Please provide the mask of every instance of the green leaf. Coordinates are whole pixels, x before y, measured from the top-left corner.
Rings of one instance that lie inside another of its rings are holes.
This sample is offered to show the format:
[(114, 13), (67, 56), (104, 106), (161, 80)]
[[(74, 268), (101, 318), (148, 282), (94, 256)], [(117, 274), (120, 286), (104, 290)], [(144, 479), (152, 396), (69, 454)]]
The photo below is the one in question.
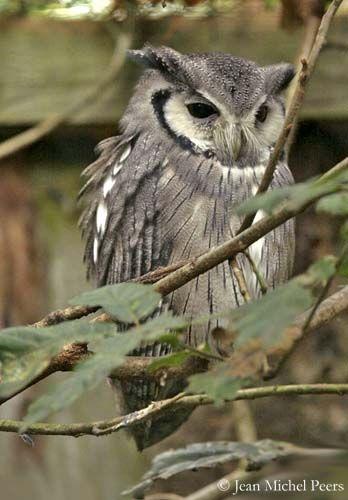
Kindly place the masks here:
[(237, 207), (237, 214), (247, 214), (256, 212), (258, 210), (262, 210), (267, 213), (271, 213), (285, 202), (291, 200), (294, 204), (296, 206), (300, 205), (306, 201), (311, 199), (319, 194), (323, 191), (323, 187), (316, 187), (309, 183), (300, 183), (295, 185), (274, 189), (267, 192), (248, 199)]
[(266, 347), (274, 345), (279, 341), (285, 328), (293, 321), (298, 314), (306, 310), (312, 303), (312, 296), (311, 291), (305, 288), (295, 279), (279, 287), (265, 295), (257, 301), (246, 304), (241, 307), (230, 312), (229, 317), (231, 325), (231, 329), (238, 332), (237, 338), (234, 344), (235, 348), (253, 339), (259, 339), (262, 345)]
[(246, 379), (242, 379), (230, 373), (230, 367), (228, 363), (223, 363), (212, 371), (196, 374), (189, 377), (189, 384), (186, 390), (189, 392), (198, 393), (205, 393), (206, 395), (214, 400), (217, 406), (222, 404), (226, 400), (232, 400), (240, 388), (249, 381)]
[(321, 199), (317, 202), (316, 208), (318, 212), (324, 212), (328, 213), (332, 215), (344, 216), (348, 215), (348, 193), (344, 192), (332, 194)]
[(115, 332), (115, 326), (110, 324), (90, 323), (85, 319), (80, 319), (45, 328), (17, 327), (10, 328), (0, 331), (1, 382), (0, 387), (0, 397), (7, 397), (24, 387), (47, 368), (52, 358), (60, 352), (65, 345), (76, 342), (88, 342), (101, 339)]
[[(182, 318), (174, 316), (169, 312), (146, 322), (123, 333), (122, 332), (99, 343), (97, 352), (89, 359), (79, 364), (69, 378), (63, 382), (52, 387), (50, 391), (34, 402), (29, 408), (28, 413), (24, 420), (28, 424), (44, 419), (51, 413), (62, 409), (68, 406), (85, 392), (95, 387), (118, 367), (124, 362), (126, 355), (134, 349), (143, 341), (147, 342), (156, 340), (164, 335), (168, 330), (175, 331), (181, 330), (187, 326), (187, 322)], [(25, 427), (21, 430), (24, 431)]]
[(148, 367), (149, 372), (154, 372), (160, 368), (174, 366), (179, 366), (183, 363), (189, 358), (192, 357), (192, 353), (189, 351), (181, 351), (168, 355), (160, 357), (162, 358), (157, 359), (151, 363)]
[(153, 289), (152, 285), (139, 284), (135, 283), (122, 283), (114, 285), (109, 285), (85, 292), (69, 301), (71, 305), (99, 306), (109, 315), (114, 319), (124, 323), (131, 324), (136, 323), (152, 314), (158, 305), (161, 299), (161, 295)]
[[(163, 343), (167, 344), (171, 346), (173, 350), (179, 350), (182, 346), (182, 342), (180, 339), (180, 337), (171, 333), (166, 333), (158, 338), (157, 340), (161, 343)], [(173, 327), (175, 330), (179, 331), (183, 328)], [(185, 326), (183, 326), (184, 329), (187, 325), (188, 326), (185, 322)]]
[(25, 431), (27, 425), (31, 423), (43, 420), (51, 413), (62, 409), (70, 405), (85, 392), (94, 388), (111, 373), (111, 371), (119, 366), (124, 360), (125, 355), (130, 351), (135, 348), (140, 339), (135, 335), (130, 335), (128, 331), (126, 335), (120, 334), (113, 338), (107, 339), (103, 344), (101, 352), (96, 353), (89, 359), (79, 364), (70, 377), (61, 383), (54, 386), (45, 394), (32, 403), (24, 420), (25, 424), (21, 430), (21, 433)]
[(336, 273), (336, 268), (337, 258), (332, 255), (328, 255), (312, 264), (309, 268), (306, 274), (309, 279), (311, 280), (313, 285), (325, 285), (330, 278)]
[(264, 193), (248, 199), (237, 207), (237, 213), (242, 214), (254, 213), (258, 210), (262, 210), (269, 214), (286, 202), (291, 202), (293, 207), (296, 208), (319, 197), (326, 195), (330, 195), (342, 186), (348, 179), (348, 172), (342, 171), (327, 178), (313, 178), (305, 182), (270, 190)]
[(264, 0), (265, 7), (268, 9), (274, 9), (277, 5), (279, 2), (279, 0)]

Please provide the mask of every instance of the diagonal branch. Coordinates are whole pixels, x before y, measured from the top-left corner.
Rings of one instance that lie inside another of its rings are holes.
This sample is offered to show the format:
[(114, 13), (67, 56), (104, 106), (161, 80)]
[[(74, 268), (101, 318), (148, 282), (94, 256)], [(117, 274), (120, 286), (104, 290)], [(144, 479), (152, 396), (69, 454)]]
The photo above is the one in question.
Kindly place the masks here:
[[(148, 370), (148, 367), (156, 358), (136, 357), (129, 356), (123, 365), (116, 369), (112, 374), (113, 378), (128, 380), (133, 377), (141, 378), (146, 377), (158, 383), (164, 378), (173, 380), (174, 378), (181, 379), (186, 378), (190, 375), (197, 372), (196, 357), (179, 366), (164, 367), (153, 372)], [(304, 337), (303, 327), (308, 317), (308, 311), (298, 316), (293, 324), (285, 330), (280, 344), (269, 349), (266, 353), (269, 366), (264, 374), (264, 379), (273, 378), (278, 371), (284, 359), (293, 351), (297, 344)], [(87, 346), (79, 344), (73, 344), (68, 346), (57, 356), (53, 358), (48, 368), (29, 384), (17, 392), (22, 392), (27, 388), (46, 378), (57, 371), (68, 371), (73, 370), (76, 365), (93, 353), (88, 353)], [(319, 305), (311, 321), (306, 333), (313, 331), (326, 324), (337, 316), (343, 312), (348, 310), (348, 285), (330, 296)], [(17, 393), (0, 400), (0, 405), (13, 398)]]
[[(148, 275), (147, 283), (157, 273), (161, 276), (165, 275), (153, 287), (163, 295), (167, 294), (185, 284), (194, 278), (248, 248), (248, 246), (282, 223), (299, 213), (316, 200), (316, 198), (296, 207), (289, 201), (273, 214), (265, 217), (255, 224), (230, 240), (214, 248), (197, 258), (189, 261), (185, 264), (181, 263), (154, 271), (140, 278), (140, 282), (145, 280)], [(57, 323), (67, 320), (74, 319), (87, 315), (95, 311), (95, 308), (77, 307), (53, 312), (35, 325), (39, 327)], [(348, 168), (348, 156), (320, 178), (327, 180), (338, 173)], [(338, 301), (337, 310), (331, 308), (328, 314), (329, 320), (346, 308), (346, 302), (348, 295), (348, 289), (343, 289), (342, 301)], [(52, 373), (61, 369), (62, 364), (53, 359), (49, 367), (33, 382), (29, 386), (48, 376)], [(303, 335), (296, 328), (288, 340), (290, 347), (282, 348), (287, 352), (293, 348), (293, 344)], [(74, 355), (75, 347), (70, 345), (68, 350), (75, 361), (82, 358)], [(87, 351), (86, 345), (82, 350), (84, 356)], [(312, 321), (310, 330), (314, 328), (316, 323)], [(11, 398), (0, 400), (1, 404)], [(81, 352), (81, 344), (76, 347)], [(325, 309), (326, 300), (321, 306)], [(70, 366), (68, 358), (66, 366)]]
[[(301, 60), (301, 70), (296, 84), (293, 93), (288, 109), (283, 126), (270, 158), (262, 179), (256, 194), (266, 192), (273, 178), (273, 175), (290, 133), (295, 123), (300, 110), (302, 106), (308, 82), (313, 73), (320, 53), (325, 43), (328, 30), (335, 14), (343, 0), (333, 0), (330, 4), (326, 12), (322, 18), (316, 37), (307, 60), (304, 56)], [(251, 226), (254, 220), (255, 214), (250, 214), (244, 219), (239, 231), (240, 232)]]
[[(294, 204), (291, 200), (285, 203), (272, 214), (264, 217), (229, 240), (197, 257), (160, 280), (154, 285), (154, 289), (163, 295), (166, 295), (189, 282), (200, 274), (204, 273), (226, 260), (233, 259), (238, 253), (243, 252), (253, 243), (290, 219), (301, 213), (309, 206), (317, 201), (320, 197), (316, 195), (302, 203)], [(328, 180), (334, 175), (348, 168), (348, 156), (318, 180)], [(332, 193), (332, 188), (328, 186), (328, 192), (323, 192), (321, 196), (325, 196)]]

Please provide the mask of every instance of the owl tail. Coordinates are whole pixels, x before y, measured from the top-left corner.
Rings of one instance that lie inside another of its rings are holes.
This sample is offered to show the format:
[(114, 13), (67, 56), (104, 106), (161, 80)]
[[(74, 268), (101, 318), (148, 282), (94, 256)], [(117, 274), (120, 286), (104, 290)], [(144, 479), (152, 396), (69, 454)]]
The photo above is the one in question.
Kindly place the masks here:
[[(151, 378), (147, 379), (142, 377), (119, 381), (115, 379), (110, 380), (112, 386), (116, 388), (122, 414), (128, 414), (142, 409), (148, 406), (154, 401), (158, 401), (172, 397), (183, 391), (188, 382), (184, 379), (167, 379), (163, 386)], [(138, 450), (140, 451), (160, 441), (174, 432), (189, 418), (194, 408), (184, 409), (167, 408), (159, 414), (144, 422), (131, 427), (130, 432), (136, 443)], [(170, 352), (171, 347), (164, 344), (156, 343), (150, 346), (140, 347), (137, 351), (132, 353), (133, 356), (144, 356), (148, 357), (157, 356), (162, 356)]]
[[(172, 397), (182, 391), (186, 385), (184, 380), (177, 381), (169, 387), (163, 388), (156, 382), (143, 379), (133, 380), (129, 382), (123, 382), (113, 381), (114, 384), (120, 397), (122, 413), (127, 414), (143, 409), (153, 402)], [(161, 412), (158, 416), (154, 415), (151, 419), (137, 425), (131, 427), (130, 432), (136, 443), (138, 450), (140, 451), (160, 441), (177, 430), (188, 418), (194, 409), (177, 409), (169, 408)]]

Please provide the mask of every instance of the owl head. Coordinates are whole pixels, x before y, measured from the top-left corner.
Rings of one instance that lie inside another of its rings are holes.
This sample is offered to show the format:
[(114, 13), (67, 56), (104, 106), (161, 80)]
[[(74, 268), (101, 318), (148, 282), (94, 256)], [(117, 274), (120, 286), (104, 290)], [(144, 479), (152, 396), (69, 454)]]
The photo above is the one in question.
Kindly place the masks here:
[(129, 112), (138, 117), (138, 123), (147, 123), (147, 126), (158, 126), (183, 147), (191, 149), (193, 153), (216, 157), (223, 165), (242, 167), (246, 165), (252, 166), (266, 160), (283, 124), (285, 112), (282, 94), (294, 76), (294, 67), (286, 63), (262, 67), (253, 62), (224, 53), (206, 53), (182, 54), (168, 47), (154, 47), (147, 45), (141, 50), (129, 50), (129, 57), (144, 65), (147, 69), (137, 88), (134, 98), (130, 101)]

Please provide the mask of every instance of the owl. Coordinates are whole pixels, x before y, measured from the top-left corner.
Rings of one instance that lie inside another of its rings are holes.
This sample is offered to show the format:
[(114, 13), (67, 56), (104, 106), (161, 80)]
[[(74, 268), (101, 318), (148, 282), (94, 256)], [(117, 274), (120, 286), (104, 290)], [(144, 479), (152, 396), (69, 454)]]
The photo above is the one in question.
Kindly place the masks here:
[[(120, 122), (120, 135), (103, 140), (98, 146), (99, 158), (83, 172), (89, 178), (81, 192), (86, 205), (80, 222), (86, 243), (85, 257), (89, 276), (94, 278), (98, 286), (122, 282), (136, 278), (154, 269), (197, 256), (235, 236), (242, 221), (236, 210), (240, 203), (255, 194), (284, 121), (285, 111), (283, 93), (294, 75), (293, 65), (284, 63), (261, 67), (253, 62), (224, 53), (200, 53), (182, 54), (170, 48), (146, 46), (141, 50), (129, 51), (130, 58), (146, 66)], [(214, 314), (241, 306), (244, 300), (229, 262), (226, 261), (165, 297), (160, 307), (189, 318)], [(250, 254), (270, 288), (287, 280), (292, 269), (294, 250), (294, 223), (289, 221), (248, 247)], [(172, 396), (184, 388), (184, 381), (167, 382), (164, 387), (145, 380), (133, 380), (128, 382), (113, 381), (118, 391), (123, 412), (128, 413), (145, 407), (152, 401)], [(171, 411), (136, 427), (132, 431), (139, 449), (152, 445), (174, 431), (188, 416), (191, 410), (180, 410), (175, 413)], [(214, 328), (223, 325), (222, 320), (212, 319), (203, 326), (192, 325), (185, 333), (185, 343), (195, 347), (205, 342), (216, 348), (211, 333)], [(259, 284), (245, 255), (238, 255), (237, 259), (253, 299), (260, 296)], [(293, 181), (284, 153), (277, 166), (270, 189), (289, 184)], [(133, 355), (160, 356), (170, 353), (170, 345), (156, 343), (140, 347)], [(259, 212), (256, 219), (264, 215)]]

